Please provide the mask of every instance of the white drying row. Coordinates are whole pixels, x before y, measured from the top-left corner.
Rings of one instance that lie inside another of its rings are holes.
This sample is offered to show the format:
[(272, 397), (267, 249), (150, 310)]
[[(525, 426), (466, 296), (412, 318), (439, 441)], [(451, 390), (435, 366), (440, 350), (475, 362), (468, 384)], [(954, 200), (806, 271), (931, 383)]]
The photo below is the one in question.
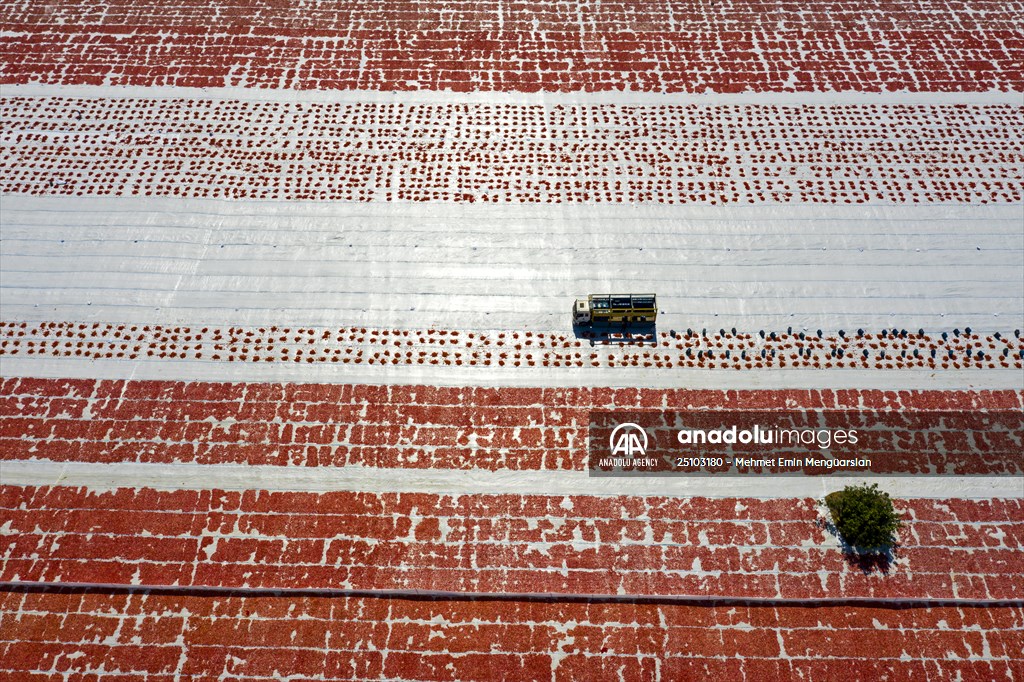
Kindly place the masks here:
[(697, 207), (369, 205), (309, 202), (242, 202), (116, 198), (33, 198), (12, 196), (4, 198), (1, 300), (6, 320), (207, 326), (435, 329), (571, 334), (569, 310), (574, 297), (624, 291), (658, 293), (660, 331), (711, 329), (825, 332), (903, 328), (933, 333), (971, 326), (981, 334), (1024, 328), (1024, 247), (1019, 206)]

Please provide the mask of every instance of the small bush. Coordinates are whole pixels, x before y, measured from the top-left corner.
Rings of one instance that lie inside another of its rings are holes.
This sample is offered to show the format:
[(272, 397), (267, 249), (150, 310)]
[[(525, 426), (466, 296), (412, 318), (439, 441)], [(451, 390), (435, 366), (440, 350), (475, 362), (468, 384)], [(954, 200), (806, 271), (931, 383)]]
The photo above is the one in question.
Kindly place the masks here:
[(901, 523), (888, 494), (878, 490), (876, 483), (871, 485), (847, 486), (844, 490), (833, 492), (826, 496), (825, 500), (840, 536), (844, 542), (853, 547), (872, 549), (887, 547), (895, 543), (895, 534)]

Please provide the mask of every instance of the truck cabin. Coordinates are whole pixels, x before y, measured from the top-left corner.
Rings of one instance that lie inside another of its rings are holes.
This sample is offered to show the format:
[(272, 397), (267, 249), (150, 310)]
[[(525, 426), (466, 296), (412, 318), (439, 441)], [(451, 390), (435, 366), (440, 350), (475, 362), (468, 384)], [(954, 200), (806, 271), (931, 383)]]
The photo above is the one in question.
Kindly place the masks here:
[(577, 299), (574, 304), (573, 309), (573, 322), (575, 325), (588, 324), (591, 322), (591, 313), (589, 300)]

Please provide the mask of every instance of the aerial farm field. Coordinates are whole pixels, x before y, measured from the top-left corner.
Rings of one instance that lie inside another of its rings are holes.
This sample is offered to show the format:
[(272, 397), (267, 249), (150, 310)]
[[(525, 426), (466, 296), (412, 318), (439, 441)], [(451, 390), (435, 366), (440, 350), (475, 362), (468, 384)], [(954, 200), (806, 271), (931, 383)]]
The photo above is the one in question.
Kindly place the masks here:
[[(110, 682), (197, 682), (201, 680), (1024, 680), (1024, 126), (1024, 3), (982, 0), (887, 3), (528, 1), (71, 2), (0, 1), (0, 679)], [(884, 418), (893, 465), (852, 473), (601, 475), (593, 465), (593, 414), (739, 412), (798, 421), (827, 410)], [(902, 523), (887, 551), (861, 554), (842, 537), (824, 497), (852, 483), (871, 483), (890, 495)], [(657, 294), (656, 324), (573, 325), (574, 302), (594, 294)], [(942, 414), (941, 438), (922, 427)]]

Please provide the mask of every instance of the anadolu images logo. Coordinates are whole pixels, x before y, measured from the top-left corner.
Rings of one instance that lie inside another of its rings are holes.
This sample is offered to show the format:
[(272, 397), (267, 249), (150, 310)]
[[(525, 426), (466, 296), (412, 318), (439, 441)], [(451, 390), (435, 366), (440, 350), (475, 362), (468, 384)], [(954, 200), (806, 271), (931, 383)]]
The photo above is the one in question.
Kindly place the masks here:
[(634, 423), (629, 422), (618, 425), (612, 432), (609, 439), (609, 445), (613, 456), (618, 455), (627, 457), (644, 456), (648, 445), (648, 437), (644, 429)]

